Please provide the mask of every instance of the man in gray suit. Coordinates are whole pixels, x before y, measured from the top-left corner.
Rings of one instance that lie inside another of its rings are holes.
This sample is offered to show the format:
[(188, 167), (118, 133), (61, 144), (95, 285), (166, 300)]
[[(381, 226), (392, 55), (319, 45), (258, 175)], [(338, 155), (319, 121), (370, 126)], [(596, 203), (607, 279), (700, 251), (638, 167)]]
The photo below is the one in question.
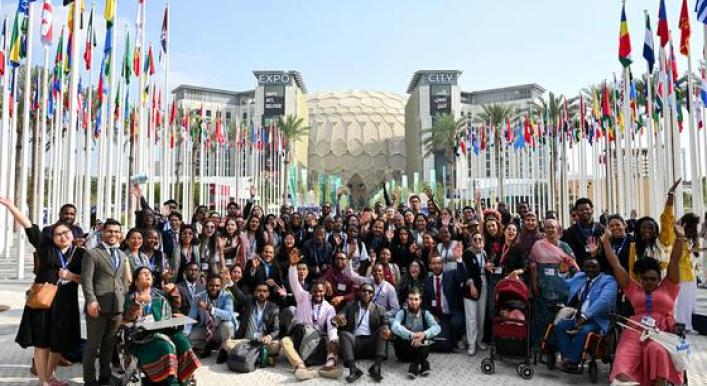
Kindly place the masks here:
[[(87, 343), (83, 353), (83, 372), (85, 385), (104, 385), (110, 383), (110, 365), (115, 343), (116, 334), (122, 320), (123, 307), (126, 290), (126, 255), (118, 248), (122, 235), (121, 224), (115, 220), (109, 219), (105, 221), (100, 244), (95, 248), (88, 250), (82, 262), (82, 273), (81, 278), (86, 307)], [(95, 357), (100, 348), (100, 376), (96, 382)]]

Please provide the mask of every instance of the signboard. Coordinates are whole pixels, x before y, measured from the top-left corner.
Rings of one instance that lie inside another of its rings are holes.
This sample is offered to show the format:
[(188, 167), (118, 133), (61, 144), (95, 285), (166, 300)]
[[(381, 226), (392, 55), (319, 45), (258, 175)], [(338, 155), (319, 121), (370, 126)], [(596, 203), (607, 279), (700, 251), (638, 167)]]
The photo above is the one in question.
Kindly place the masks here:
[(290, 85), (293, 83), (294, 77), (287, 73), (278, 72), (274, 73), (257, 73), (256, 76), (259, 85)]
[(281, 116), (285, 114), (285, 87), (281, 85), (266, 85), (264, 88), (264, 117), (270, 117)]
[(455, 72), (451, 73), (430, 73), (425, 75), (425, 78), (428, 84), (433, 85), (433, 84), (456, 85), (459, 74)]
[(430, 85), (430, 115), (433, 117), (439, 114), (451, 114), (451, 85)]

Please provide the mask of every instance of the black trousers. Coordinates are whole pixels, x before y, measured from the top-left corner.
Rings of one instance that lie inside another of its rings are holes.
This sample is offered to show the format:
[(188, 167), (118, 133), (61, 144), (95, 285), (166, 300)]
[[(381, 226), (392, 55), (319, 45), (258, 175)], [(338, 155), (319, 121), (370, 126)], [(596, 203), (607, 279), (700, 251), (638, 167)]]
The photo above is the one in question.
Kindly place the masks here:
[(345, 366), (351, 368), (354, 364), (356, 359), (361, 359), (384, 358), (386, 349), (386, 342), (381, 336), (382, 328), (378, 328), (373, 335), (361, 336), (354, 336), (353, 333), (346, 331), (339, 331), (339, 341), (342, 358)]
[(411, 341), (396, 337), (393, 343), (395, 353), (398, 360), (402, 362), (406, 362), (421, 363), (428, 358), (430, 350), (430, 346), (425, 346), (415, 347), (411, 345)]

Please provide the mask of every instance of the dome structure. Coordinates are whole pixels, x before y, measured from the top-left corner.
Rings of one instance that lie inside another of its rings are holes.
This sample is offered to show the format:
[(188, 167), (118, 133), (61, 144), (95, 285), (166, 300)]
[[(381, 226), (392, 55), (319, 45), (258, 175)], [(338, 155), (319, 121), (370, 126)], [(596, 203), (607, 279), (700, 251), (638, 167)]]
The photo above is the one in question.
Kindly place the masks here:
[(369, 189), (374, 190), (388, 172), (397, 177), (404, 171), (406, 158), (405, 135), (405, 106), (406, 98), (393, 93), (377, 91), (348, 90), (344, 91), (319, 92), (306, 95), (309, 108), (309, 132), (308, 165), (312, 172), (338, 175), (351, 191), (351, 197), (353, 206), (362, 199), (367, 199)]

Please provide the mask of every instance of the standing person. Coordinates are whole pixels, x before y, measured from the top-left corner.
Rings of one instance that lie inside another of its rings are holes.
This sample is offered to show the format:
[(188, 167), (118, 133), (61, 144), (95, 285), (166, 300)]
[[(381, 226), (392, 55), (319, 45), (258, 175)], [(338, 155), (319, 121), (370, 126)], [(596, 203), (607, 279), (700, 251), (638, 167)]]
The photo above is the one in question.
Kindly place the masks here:
[[(707, 251), (704, 251), (701, 253), (702, 257), (702, 276), (701, 281), (700, 288), (707, 288)], [(707, 244), (707, 212), (705, 212), (703, 221), (701, 225), (700, 232), (700, 236), (703, 245)]]
[(483, 248), (484, 244), (483, 237), (479, 232), (472, 234), (471, 241), (471, 246), (463, 253), (462, 257), (468, 276), (463, 289), (466, 335), (468, 347), (467, 352), (470, 355), (475, 355), (477, 349), (486, 350), (487, 348), (483, 343), (483, 330), (485, 321), (486, 303), (488, 287), (486, 277), (484, 273), (486, 264), (486, 254)]
[(184, 224), (180, 230), (180, 243), (176, 246), (172, 256), (171, 266), (175, 274), (174, 282), (178, 283), (184, 279), (184, 272), (188, 264), (195, 263), (201, 269), (201, 261), (198, 244), (195, 243), (196, 230), (192, 225)]
[(167, 230), (162, 230), (162, 242), (163, 250), (166, 255), (170, 257), (174, 255), (174, 250), (178, 247), (179, 243), (179, 236), (180, 228), (183, 222), (181, 214), (175, 211), (169, 214), (168, 219), (169, 226)]
[(383, 263), (374, 263), (370, 275), (365, 277), (361, 276), (353, 270), (351, 265), (347, 263), (346, 274), (360, 286), (365, 283), (373, 285), (374, 291), (373, 302), (379, 305), (385, 309), (389, 317), (394, 317), (400, 308), (395, 288), (391, 283), (385, 280)]
[(414, 379), (417, 375), (428, 376), (430, 371), (430, 365), (427, 359), (429, 354), (429, 343), (442, 331), (434, 317), (430, 312), (421, 308), (421, 299), (422, 295), (420, 289), (414, 288), (408, 294), (407, 302), (406, 302), (407, 307), (398, 311), (392, 324), (391, 330), (395, 334), (394, 345), (394, 350), (397, 358), (403, 362), (411, 362), (407, 373), (409, 378)]
[(598, 244), (597, 242), (604, 232), (604, 226), (593, 220), (594, 210), (593, 202), (587, 198), (579, 198), (575, 203), (575, 207), (577, 215), (577, 219), (576, 223), (569, 227), (565, 233), (563, 231), (562, 240), (569, 244), (572, 249), (578, 265), (582, 266), (585, 258), (591, 256), (590, 251), (590, 244)]
[[(126, 291), (126, 272), (127, 256), (118, 248), (122, 233), (121, 225), (117, 220), (107, 219), (104, 225), (101, 244), (97, 247), (88, 251), (82, 262), (82, 269), (81, 282), (86, 304), (86, 318), (87, 342), (83, 354), (83, 373), (84, 381), (88, 385), (107, 384), (110, 378), (110, 366), (117, 331), (122, 319), (124, 298)], [(100, 348), (100, 355), (99, 360), (100, 370), (98, 381), (96, 377), (95, 361)]]
[(421, 294), (424, 288), (425, 279), (427, 276), (425, 265), (419, 259), (415, 259), (410, 263), (407, 273), (403, 275), (401, 282), (396, 291), (398, 293), (399, 303), (404, 303), (408, 297), (408, 293), (414, 288), (418, 288)]
[[(692, 317), (696, 304), (696, 296), (697, 286), (693, 260), (699, 256), (700, 246), (700, 240), (698, 232), (698, 227), (700, 219), (695, 213), (687, 213), (682, 216), (678, 222), (684, 229), (686, 239), (683, 245), (681, 258), (679, 263), (680, 273), (680, 289), (676, 307), (676, 318), (677, 322), (685, 325), (686, 332), (693, 332)], [(671, 241), (676, 238), (674, 231), (671, 235)]]
[(522, 226), (517, 226), (520, 231), (518, 235), (521, 253), (526, 256), (530, 254), (530, 251), (537, 240), (541, 239), (543, 236), (539, 229), (539, 222), (536, 213), (532, 212), (526, 210), (524, 216), (522, 219)]
[(379, 382), (383, 379), (380, 367), (385, 357), (386, 340), (390, 338), (391, 334), (388, 318), (385, 309), (372, 301), (374, 290), (373, 285), (365, 283), (361, 286), (358, 292), (358, 300), (347, 304), (342, 311), (333, 318), (332, 322), (338, 329), (341, 352), (345, 367), (349, 369), (349, 374), (346, 378), (347, 382), (352, 383), (359, 379), (364, 374), (355, 364), (355, 359), (374, 358), (374, 363), (368, 370), (369, 375), (374, 381)]
[(440, 227), (439, 234), (439, 242), (436, 247), (436, 254), (442, 258), (444, 270), (447, 271), (456, 269), (456, 262), (455, 257), (453, 252), (457, 244), (461, 244), (461, 242), (451, 239), (451, 233), (449, 227), (445, 225)]
[(73, 232), (69, 226), (61, 222), (51, 227), (49, 239), (40, 234), (38, 226), (34, 224), (7, 198), (0, 198), (0, 204), (6, 207), (17, 222), (24, 227), (29, 241), (37, 251), (38, 261), (34, 283), (50, 283), (59, 286), (49, 309), (33, 309), (25, 305), (15, 341), (23, 348), (34, 346), (34, 362), (40, 386), (55, 385), (65, 385), (68, 383), (58, 380), (54, 375), (62, 353), (77, 350), (80, 339), (80, 318), (78, 302), (78, 283), (80, 282), (81, 266), (85, 249), (73, 246)]
[(153, 287), (159, 289), (163, 289), (163, 284), (169, 282), (173, 273), (165, 254), (159, 247), (160, 238), (158, 230), (150, 229), (145, 232), (143, 247), (143, 253), (146, 259), (146, 267), (149, 268), (153, 275)]
[(77, 225), (75, 225), (75, 221), (77, 213), (77, 209), (75, 205), (69, 203), (63, 205), (60, 209), (59, 216), (59, 220), (54, 224), (47, 226), (42, 229), (42, 236), (48, 239), (52, 239), (52, 228), (59, 224), (63, 224), (69, 227), (74, 237), (74, 243), (80, 242), (84, 234), (84, 233), (81, 227)]

